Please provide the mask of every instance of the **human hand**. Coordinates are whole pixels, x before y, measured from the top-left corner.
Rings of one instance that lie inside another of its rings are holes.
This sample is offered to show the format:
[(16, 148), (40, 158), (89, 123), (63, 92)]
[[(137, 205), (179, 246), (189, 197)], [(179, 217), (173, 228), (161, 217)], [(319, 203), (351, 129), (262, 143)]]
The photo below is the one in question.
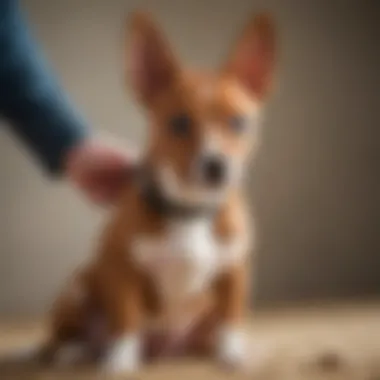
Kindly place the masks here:
[(108, 205), (114, 203), (118, 198), (124, 186), (131, 177), (133, 170), (136, 154), (127, 148), (120, 148), (115, 145), (106, 143), (100, 140), (86, 140), (71, 150), (68, 154), (65, 163), (65, 173), (69, 181), (82, 191), (90, 201), (100, 205)]

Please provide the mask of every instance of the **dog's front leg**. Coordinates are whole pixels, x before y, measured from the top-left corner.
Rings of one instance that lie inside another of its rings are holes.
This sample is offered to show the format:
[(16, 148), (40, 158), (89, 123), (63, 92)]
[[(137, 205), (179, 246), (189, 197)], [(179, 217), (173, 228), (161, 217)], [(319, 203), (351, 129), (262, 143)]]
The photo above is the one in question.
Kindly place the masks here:
[(107, 281), (107, 294), (105, 294), (106, 313), (111, 335), (111, 345), (106, 356), (105, 367), (106, 372), (111, 373), (131, 373), (137, 371), (140, 365), (142, 354), (142, 338), (141, 333), (144, 315), (143, 316), (142, 298), (141, 279), (136, 271), (130, 270), (126, 272), (115, 271)]
[(244, 325), (248, 303), (247, 297), (249, 288), (247, 263), (235, 265), (227, 269), (218, 280), (216, 286), (216, 309), (218, 316), (218, 322), (216, 338), (216, 353), (218, 358), (222, 364), (234, 368), (240, 368), (245, 366), (248, 352), (247, 341), (247, 335)]

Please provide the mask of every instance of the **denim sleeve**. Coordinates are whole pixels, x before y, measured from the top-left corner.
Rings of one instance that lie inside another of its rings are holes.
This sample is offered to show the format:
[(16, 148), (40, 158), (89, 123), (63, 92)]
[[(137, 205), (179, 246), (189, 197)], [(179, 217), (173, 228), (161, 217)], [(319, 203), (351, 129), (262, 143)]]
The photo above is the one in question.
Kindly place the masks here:
[(25, 144), (41, 163), (48, 173), (59, 175), (62, 170), (63, 158), (68, 149), (77, 143), (87, 135), (88, 131), (86, 123), (73, 107), (54, 74), (50, 69), (38, 45), (29, 31), (27, 24), (16, 0), (0, 0), (0, 115), (7, 120), (11, 129)]

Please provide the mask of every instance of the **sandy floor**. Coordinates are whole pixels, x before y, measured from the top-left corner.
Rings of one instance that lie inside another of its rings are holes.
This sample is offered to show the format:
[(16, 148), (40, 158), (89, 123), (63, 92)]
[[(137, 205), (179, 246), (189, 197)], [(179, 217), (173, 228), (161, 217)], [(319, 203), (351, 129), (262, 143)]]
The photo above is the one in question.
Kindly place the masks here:
[[(144, 380), (166, 379), (171, 380), (242, 379), (273, 380), (380, 380), (380, 306), (364, 305), (353, 307), (304, 308), (299, 310), (290, 310), (262, 313), (253, 318), (250, 327), (250, 335), (254, 343), (252, 354), (252, 362), (253, 368), (249, 374), (227, 374), (212, 363), (180, 362), (161, 363), (144, 369), (137, 378)], [(73, 379), (78, 380), (103, 378), (93, 370), (72, 371), (61, 369), (52, 370), (40, 369), (6, 363), (1, 363), (0, 368), (0, 379), (57, 380)], [(0, 326), (0, 353), (6, 353), (21, 345), (35, 341), (41, 336), (42, 330), (39, 324), (11, 323), (3, 322)]]

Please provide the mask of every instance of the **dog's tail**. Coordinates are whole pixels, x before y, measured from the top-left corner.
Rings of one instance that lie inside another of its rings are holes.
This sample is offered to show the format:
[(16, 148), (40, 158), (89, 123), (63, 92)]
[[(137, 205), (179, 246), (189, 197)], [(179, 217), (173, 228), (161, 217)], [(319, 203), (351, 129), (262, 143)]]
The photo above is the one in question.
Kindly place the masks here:
[(59, 367), (73, 366), (81, 364), (87, 360), (86, 351), (83, 345), (78, 343), (60, 345), (59, 346), (53, 342), (32, 341), (25, 344), (9, 348), (0, 353), (0, 373), (4, 373), (6, 369), (15, 368), (21, 369), (21, 368), (58, 366)]

